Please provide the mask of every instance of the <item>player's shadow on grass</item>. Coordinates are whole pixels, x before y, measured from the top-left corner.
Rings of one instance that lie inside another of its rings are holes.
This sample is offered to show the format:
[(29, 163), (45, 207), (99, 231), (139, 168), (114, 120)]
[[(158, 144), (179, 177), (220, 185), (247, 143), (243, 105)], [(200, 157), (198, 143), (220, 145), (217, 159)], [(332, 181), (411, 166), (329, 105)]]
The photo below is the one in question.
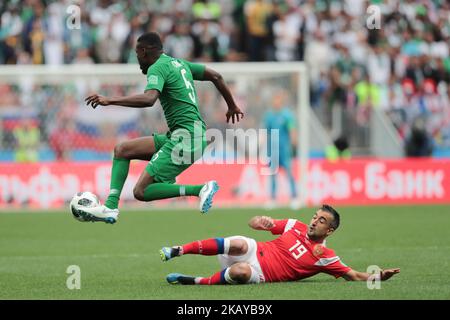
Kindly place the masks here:
[(333, 279), (328, 280), (326, 279), (305, 279), (303, 280), (298, 280), (294, 282), (297, 283), (334, 283), (337, 281)]
[(284, 282), (267, 282), (262, 285), (279, 285), (292, 284), (311, 283), (336, 283), (336, 280), (332, 279), (305, 279), (301, 280)]

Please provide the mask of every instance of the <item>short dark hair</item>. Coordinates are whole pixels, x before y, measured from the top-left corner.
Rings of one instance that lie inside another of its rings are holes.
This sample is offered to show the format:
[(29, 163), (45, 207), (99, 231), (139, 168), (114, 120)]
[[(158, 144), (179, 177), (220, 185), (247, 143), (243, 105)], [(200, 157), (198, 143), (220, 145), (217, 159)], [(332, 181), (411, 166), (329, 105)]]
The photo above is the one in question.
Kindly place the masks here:
[(139, 37), (137, 41), (153, 49), (162, 50), (163, 48), (162, 42), (160, 36), (155, 32), (150, 32), (144, 34)]
[(330, 222), (330, 226), (335, 230), (339, 227), (340, 223), (340, 216), (338, 212), (331, 206), (324, 203), (320, 209), (321, 210), (329, 213), (333, 216), (333, 220), (334, 221)]

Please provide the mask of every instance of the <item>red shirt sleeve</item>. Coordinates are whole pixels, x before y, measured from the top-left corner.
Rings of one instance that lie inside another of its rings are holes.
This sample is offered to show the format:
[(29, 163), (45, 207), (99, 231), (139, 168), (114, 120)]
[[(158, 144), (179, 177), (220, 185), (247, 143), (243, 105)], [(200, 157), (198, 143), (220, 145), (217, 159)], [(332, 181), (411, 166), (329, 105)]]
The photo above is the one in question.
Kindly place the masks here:
[(335, 255), (334, 251), (330, 249), (327, 249), (323, 257), (322, 256), (316, 264), (320, 266), (322, 272), (329, 274), (335, 277), (336, 278), (338, 278), (344, 275), (350, 271), (351, 271), (351, 268), (347, 266), (341, 261), (339, 257)]
[(276, 235), (283, 234), (284, 232), (285, 227), (288, 222), (289, 219), (277, 220), (274, 219), (274, 226), (270, 229), (269, 230), (272, 234)]
[(275, 226), (270, 229), (271, 233), (275, 235), (283, 234), (284, 233), (290, 230), (298, 221), (294, 219), (289, 219), (275, 220), (274, 218), (274, 222)]

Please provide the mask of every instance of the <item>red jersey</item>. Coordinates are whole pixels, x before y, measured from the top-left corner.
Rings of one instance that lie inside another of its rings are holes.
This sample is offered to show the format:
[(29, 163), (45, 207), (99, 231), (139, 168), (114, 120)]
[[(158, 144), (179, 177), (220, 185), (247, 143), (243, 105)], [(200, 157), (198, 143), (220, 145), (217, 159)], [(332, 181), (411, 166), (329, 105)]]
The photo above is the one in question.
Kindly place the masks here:
[(325, 243), (321, 243), (310, 240), (307, 234), (308, 226), (301, 222), (294, 219), (287, 219), (285, 220), (274, 220), (275, 226), (270, 231), (274, 234), (281, 234), (281, 236), (274, 240), (269, 242), (257, 242), (257, 257), (264, 275), (266, 282), (293, 281), (310, 277), (318, 273), (323, 272), (334, 276), (337, 278), (349, 272), (351, 269), (340, 261), (339, 257), (335, 255), (334, 251), (325, 247)]

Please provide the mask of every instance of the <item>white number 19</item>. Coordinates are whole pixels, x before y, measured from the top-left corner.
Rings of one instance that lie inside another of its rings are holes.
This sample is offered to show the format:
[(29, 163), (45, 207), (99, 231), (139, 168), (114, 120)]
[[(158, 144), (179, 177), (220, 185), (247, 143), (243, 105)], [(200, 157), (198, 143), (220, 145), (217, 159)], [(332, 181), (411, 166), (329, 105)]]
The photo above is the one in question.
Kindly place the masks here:
[[(298, 260), (301, 256), (307, 252), (307, 249), (303, 246), (299, 240), (296, 240), (296, 242), (289, 250), (295, 259)], [(295, 253), (294, 251), (295, 249)]]

